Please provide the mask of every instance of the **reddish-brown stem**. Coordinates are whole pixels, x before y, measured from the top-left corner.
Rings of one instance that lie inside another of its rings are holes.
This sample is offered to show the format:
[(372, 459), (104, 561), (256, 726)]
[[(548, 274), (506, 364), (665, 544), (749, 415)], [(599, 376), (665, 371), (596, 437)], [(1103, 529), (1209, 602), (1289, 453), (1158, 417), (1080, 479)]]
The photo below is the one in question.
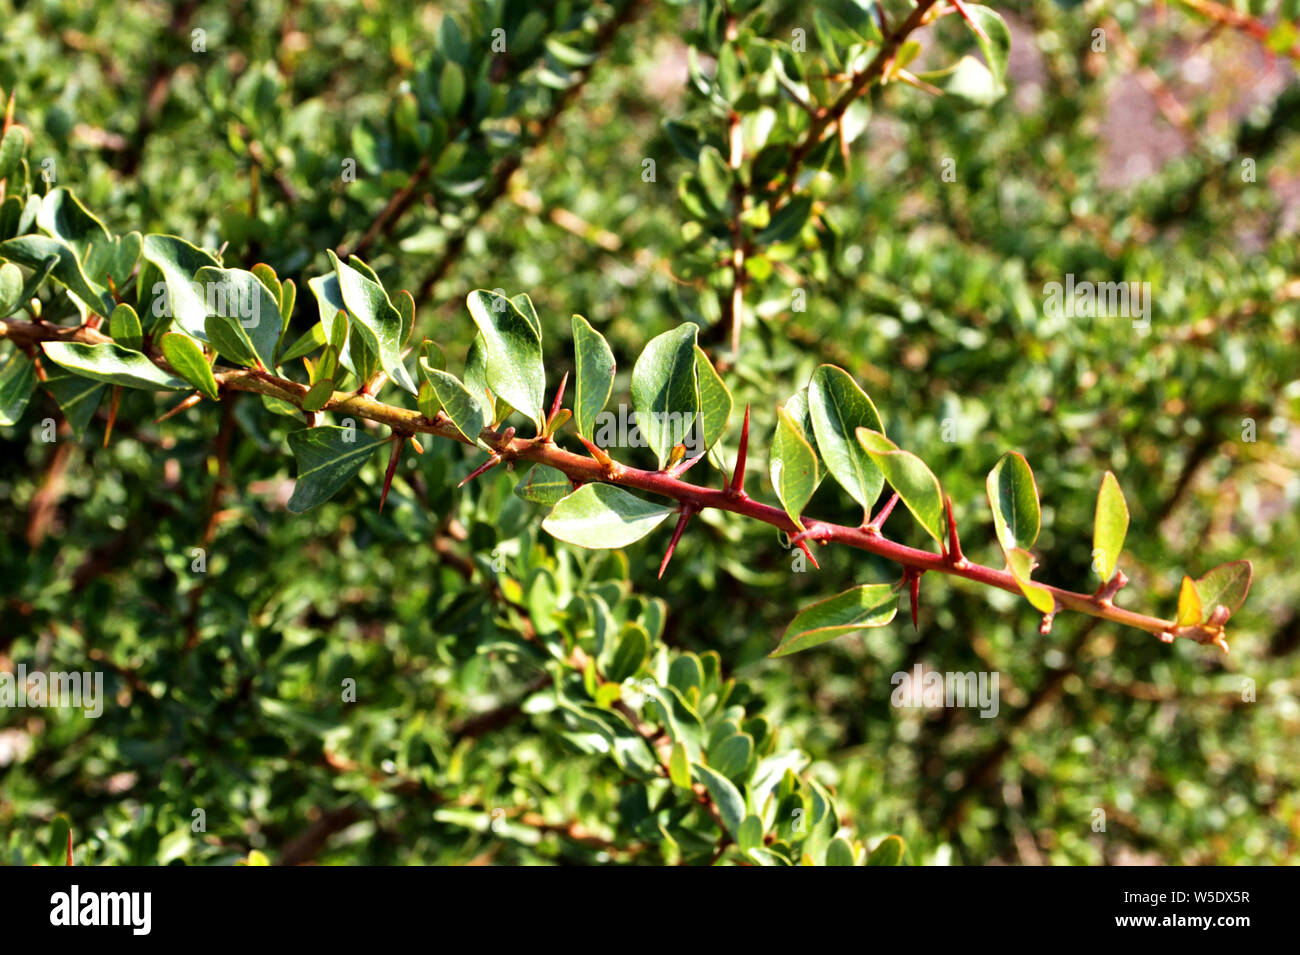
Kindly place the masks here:
[[(894, 495), (868, 527), (853, 527), (805, 518), (801, 528), (781, 509), (735, 492), (734, 487), (714, 488), (691, 484), (662, 471), (647, 471), (614, 462), (607, 453), (581, 438), (593, 457), (576, 454), (551, 443), (517, 437), (485, 428), (477, 438), (494, 451), (495, 462), (505, 458), (545, 464), (566, 474), (573, 481), (611, 483), (665, 497), (698, 511), (711, 507), (763, 522), (792, 535), (806, 531), (806, 539), (839, 544), (875, 554), (914, 572), (931, 570), (1021, 595), (1021, 589), (1010, 572), (966, 561), (955, 565), (947, 555), (914, 548), (886, 538), (878, 529), (897, 501)], [(1220, 643), (1222, 630), (1208, 625), (1180, 627), (1173, 622), (1120, 608), (1094, 594), (1077, 593), (1041, 583), (1059, 607), (1140, 629), (1159, 636), (1182, 637), (1201, 643)], [(449, 421), (429, 422), (417, 411), (388, 405), (365, 395), (335, 391), (324, 409), (360, 417), (409, 433), (427, 433), (473, 446)], [(217, 366), (212, 369), (221, 388), (270, 395), (300, 406), (309, 389), (305, 385), (251, 369), (230, 369)], [(0, 321), (0, 338), (9, 338), (22, 347), (35, 347), (42, 341), (65, 340), (99, 343), (111, 340), (95, 330), (16, 321)], [(165, 367), (160, 355), (153, 353), (151, 358)]]

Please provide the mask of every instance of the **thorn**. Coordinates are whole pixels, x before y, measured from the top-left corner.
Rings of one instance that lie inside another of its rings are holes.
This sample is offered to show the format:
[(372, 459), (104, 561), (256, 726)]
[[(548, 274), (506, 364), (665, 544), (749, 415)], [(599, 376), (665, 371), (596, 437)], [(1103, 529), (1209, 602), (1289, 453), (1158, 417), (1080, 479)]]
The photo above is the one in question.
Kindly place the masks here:
[(661, 579), (683, 533), (692, 516), (695, 514), (696, 510), (692, 505), (684, 504), (681, 509), (679, 519), (674, 529), (670, 542), (659, 567), (658, 577)]
[(67, 834), (66, 861), (66, 865), (71, 867), (74, 863), (73, 858), (73, 845), (71, 827)]
[(105, 277), (112, 299), (118, 304), (122, 304), (123, 300), (120, 294), (112, 275), (106, 273)]
[(601, 466), (607, 470), (613, 467), (614, 463), (611, 457), (602, 449), (595, 445), (579, 434), (578, 438), (591, 455)]
[(922, 572), (909, 567), (905, 572), (909, 588), (911, 613), (914, 629), (919, 632), (918, 614), (919, 600), (919, 581)]
[(899, 501), (899, 497), (897, 493), (893, 493), (891, 497), (871, 521), (864, 525), (863, 530), (870, 534), (879, 535), (883, 524)]
[(567, 370), (563, 376), (560, 384), (557, 389), (550, 412), (546, 420), (543, 432), (549, 434), (551, 425), (560, 411), (563, 398), (566, 389), (568, 376)]
[(474, 470), (458, 484), (458, 488), (463, 486), (470, 481), (484, 473), (499, 463), (502, 459), (498, 454), (492, 454), (486, 462)]
[(1048, 635), (1051, 631), (1055, 615), (1055, 610), (1043, 615), (1042, 621), (1038, 632), (1042, 635)]
[(115, 422), (119, 408), (122, 389), (122, 385), (115, 385), (112, 392), (109, 412), (107, 424), (103, 441), (103, 447), (107, 448)]
[(1229, 653), (1229, 647), (1226, 641), (1225, 634), (1221, 632), (1210, 642), (1214, 645), (1220, 648), (1225, 654), (1225, 655)]
[(737, 451), (736, 463), (728, 490), (734, 496), (744, 497), (744, 486), (750, 418), (750, 405), (747, 404)]
[(408, 439), (413, 450), (418, 454), (422, 455), (424, 452), (422, 445), (414, 435), (410, 435)]
[(184, 399), (173, 408), (155, 420), (155, 424), (159, 423), (199, 403), (202, 399), (202, 394), (196, 391)]
[(958, 533), (953, 513), (952, 499), (949, 495), (945, 495), (945, 503), (949, 542), (947, 558), (956, 566), (963, 566), (966, 562), (961, 549)]
[(394, 436), (398, 439), (393, 442), (390, 460), (385, 475), (384, 483), (378, 512), (382, 513), (405, 442), (400, 433)]
[(799, 546), (805, 555), (812, 563), (815, 569), (820, 569), (820, 566), (818, 562), (805, 541), (800, 541), (797, 546)]

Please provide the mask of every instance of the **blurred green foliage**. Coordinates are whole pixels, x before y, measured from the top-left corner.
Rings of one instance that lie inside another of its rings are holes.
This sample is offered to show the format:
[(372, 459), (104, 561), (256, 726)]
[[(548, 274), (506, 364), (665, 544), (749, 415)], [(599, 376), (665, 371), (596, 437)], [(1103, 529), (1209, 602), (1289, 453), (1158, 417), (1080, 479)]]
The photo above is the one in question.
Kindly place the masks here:
[[(749, 258), (741, 352), (722, 369), (738, 406), (753, 405), (753, 460), (765, 459), (777, 409), (826, 361), (845, 367), (871, 395), (892, 438), (924, 457), (954, 501), (968, 556), (989, 564), (998, 557), (983, 477), (1008, 447), (1033, 463), (1043, 504), (1040, 580), (1088, 588), (1093, 501), (1101, 472), (1115, 471), (1131, 509), (1121, 604), (1172, 617), (1180, 579), (1233, 559), (1254, 561), (1256, 589), (1230, 626), (1231, 656), (1064, 613), (1047, 636), (1025, 600), (927, 574), (917, 633), (906, 619), (781, 660), (767, 659), (796, 609), (857, 584), (894, 579), (894, 568), (861, 552), (824, 547), (806, 572), (772, 528), (707, 511), (693, 522), (662, 582), (653, 543), (606, 554), (573, 550), (540, 532), (542, 509), (511, 494), (520, 475), (497, 469), (456, 490), (481, 457), (442, 440), (404, 458), (381, 514), (382, 459), (319, 510), (290, 516), (292, 421), (247, 393), (151, 425), (177, 399), (127, 390), (106, 448), (104, 404), (82, 440), (40, 441), (44, 419), (61, 417), (43, 388), (0, 441), (0, 669), (103, 670), (112, 701), (97, 721), (58, 709), (0, 712), (0, 849), (6, 862), (54, 861), (70, 824), (79, 863), (225, 863), (261, 849), (274, 861), (340, 863), (748, 862), (882, 860), (901, 834), (911, 863), (1294, 863), (1300, 830), (1297, 675), (1300, 244), (1300, 90), (1291, 67), (1245, 34), (1143, 3), (1065, 5), (1035, 0), (997, 5), (1011, 28), (1006, 94), (983, 106), (893, 82), (869, 90), (828, 148), (816, 150), (796, 188), (808, 216)], [(441, 342), (458, 372), (474, 327), (462, 303), (471, 288), (527, 289), (542, 316), (549, 380), (572, 366), (567, 315), (581, 312), (609, 338), (619, 365), (613, 401), (627, 400), (632, 363), (650, 337), (693, 320), (711, 354), (726, 355), (734, 179), (709, 204), (704, 142), (728, 159), (730, 113), (796, 143), (810, 118), (772, 88), (766, 49), (787, 50), (788, 82), (824, 103), (858, 61), (844, 30), (870, 36), (857, 3), (593, 4), (138, 3), (0, 3), (0, 89), (14, 92), (35, 193), (66, 185), (116, 233), (168, 232), (295, 280), (300, 291), (290, 342), (317, 318), (304, 280), (329, 270), (326, 248), (360, 250), (388, 286), (416, 296), (416, 333)], [(915, 666), (1000, 674), (1001, 710), (895, 708), (891, 677)], [(709, 805), (659, 771), (637, 729), (671, 725), (691, 755), (746, 788), (758, 823), (711, 816), (730, 796), (717, 782)], [(1076, 280), (1150, 282), (1151, 323), (1048, 315), (1045, 286)], [(984, 54), (955, 14), (920, 30), (915, 73)], [(753, 238), (774, 215), (761, 148), (746, 156)], [(827, 481), (810, 512), (856, 524), (859, 508)], [(626, 678), (618, 710), (583, 658)], [(44, 314), (67, 322), (74, 310), (51, 288)], [(1254, 16), (1296, 16), (1274, 5), (1238, 4)], [(887, 24), (898, 25), (908, 5), (885, 3)]]

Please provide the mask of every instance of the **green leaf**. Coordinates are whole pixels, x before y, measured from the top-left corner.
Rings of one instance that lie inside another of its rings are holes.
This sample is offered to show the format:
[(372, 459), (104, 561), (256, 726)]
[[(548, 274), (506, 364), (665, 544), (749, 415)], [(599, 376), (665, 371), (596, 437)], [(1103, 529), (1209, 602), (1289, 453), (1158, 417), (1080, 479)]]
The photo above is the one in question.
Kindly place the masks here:
[(15, 351), (0, 371), (0, 425), (9, 426), (16, 424), (21, 418), (29, 402), (37, 383), (35, 363), (20, 351)]
[(692, 789), (692, 781), (688, 754), (685, 745), (680, 741), (676, 741), (672, 748), (669, 761), (669, 776), (674, 785), (680, 788), (688, 790)]
[(943, 542), (943, 498), (938, 480), (924, 463), (914, 454), (901, 450), (883, 434), (859, 427), (856, 431), (858, 439), (873, 461), (883, 473), (886, 480), (925, 530), (937, 541)]
[(701, 452), (706, 451), (714, 445), (726, 431), (734, 404), (730, 392), (705, 353), (696, 345), (695, 350), (696, 358), (695, 367), (699, 390), (699, 417), (702, 445)]
[(456, 376), (429, 366), (423, 358), (420, 363), (421, 374), (432, 389), (441, 407), (462, 435), (472, 443), (477, 443), (479, 436), (485, 425), (483, 406)]
[(554, 505), (573, 491), (573, 485), (564, 473), (550, 466), (540, 463), (533, 466), (515, 487), (514, 492), (520, 499), (549, 506)]
[(715, 745), (709, 745), (707, 752), (707, 761), (709, 766), (726, 777), (733, 779), (740, 778), (747, 768), (754, 749), (754, 742), (752, 737), (744, 733), (737, 733), (726, 736)]
[(745, 818), (742, 824), (736, 841), (740, 848), (746, 852), (762, 848), (764, 833), (763, 820), (757, 815), (749, 814)]
[(649, 534), (672, 512), (672, 508), (653, 504), (612, 485), (596, 483), (585, 485), (558, 502), (541, 526), (557, 539), (579, 546), (597, 549), (623, 548)]
[(19, 308), (23, 302), (23, 291), (24, 285), (22, 273), (17, 265), (7, 262), (0, 265), (0, 318), (6, 317)]
[(12, 125), (5, 133), (3, 138), (0, 142), (0, 179), (5, 179), (18, 167), (28, 143), (28, 133), (24, 126)]
[(884, 475), (856, 437), (856, 429), (862, 427), (883, 434), (884, 428), (873, 402), (846, 371), (833, 365), (822, 365), (815, 370), (808, 391), (808, 408), (818, 449), (827, 469), (858, 504), (868, 513), (884, 484)]
[(769, 457), (769, 466), (771, 481), (784, 509), (796, 526), (802, 529), (801, 513), (815, 490), (819, 480), (818, 461), (812, 447), (785, 409), (777, 410), (778, 422)]
[(444, 116), (451, 117), (456, 115), (464, 98), (466, 87), (466, 81), (463, 68), (457, 63), (453, 61), (449, 61), (444, 64), (439, 83), (439, 105)]
[(91, 282), (85, 274), (73, 248), (59, 239), (35, 235), (25, 235), (0, 243), (0, 257), (37, 270), (44, 269), (48, 260), (54, 259), (54, 264), (48, 273), (61, 283), (85, 305), (101, 315), (108, 315), (113, 307), (112, 300), (104, 288)]
[[(317, 302), (323, 341), (335, 341), (337, 335), (342, 334), (343, 343), (340, 347), (340, 360), (344, 367), (360, 379), (369, 379), (364, 367), (373, 362), (377, 368), (377, 358), (365, 360), (361, 369), (353, 359), (353, 354), (367, 355), (367, 347), (361, 335), (350, 335), (350, 323), (336, 273), (331, 273), (308, 280), (308, 286)], [(290, 356), (286, 354), (281, 360), (288, 361)], [(290, 352), (298, 351), (296, 343)], [(337, 330), (340, 324), (343, 329), (342, 333)], [(309, 350), (293, 357), (309, 353)]]
[(891, 835), (883, 840), (870, 854), (866, 864), (870, 866), (898, 866), (902, 864), (905, 847), (902, 839), (896, 835)]
[(708, 767), (697, 763), (692, 766), (694, 774), (706, 788), (729, 834), (734, 839), (738, 837), (746, 812), (744, 799), (735, 785), (723, 775)]
[(167, 333), (162, 336), (160, 344), (161, 350), (167, 361), (177, 373), (212, 401), (219, 400), (218, 387), (211, 368), (200, 347), (194, 340), (182, 334), (174, 333)]
[(1008, 452), (1001, 457), (987, 476), (986, 489), (992, 512), (997, 536), (1003, 550), (1026, 549), (1033, 546), (1039, 534), (1041, 517), (1038, 493), (1033, 473), (1024, 456), (1017, 452)]
[(1003, 95), (1004, 89), (985, 63), (971, 56), (964, 56), (954, 64), (942, 70), (917, 74), (918, 78), (940, 88), (945, 95), (970, 106), (983, 108), (992, 105)]
[(700, 394), (696, 370), (695, 350), (699, 327), (689, 321), (650, 340), (632, 368), (631, 399), (637, 416), (636, 426), (657, 458), (659, 468), (663, 469), (669, 461), (674, 445), (686, 442), (700, 409)]
[(1221, 605), (1228, 609), (1230, 616), (1236, 613), (1244, 603), (1249, 592), (1253, 574), (1250, 561), (1241, 560), (1221, 565), (1212, 569), (1195, 582), (1195, 587), (1207, 618), (1216, 605)]
[(826, 853), (826, 865), (839, 867), (852, 866), (856, 865), (855, 855), (852, 847), (848, 841), (841, 837), (836, 837), (831, 840)]
[(80, 376), (107, 383), (148, 390), (170, 389), (181, 390), (188, 387), (186, 382), (167, 373), (152, 362), (142, 353), (128, 350), (114, 343), (86, 344), (71, 342), (43, 342), (42, 347), (46, 355), (56, 364)]
[(1204, 621), (1205, 615), (1201, 600), (1194, 583), (1191, 578), (1185, 575), (1182, 579), (1179, 595), (1175, 622), (1178, 627), (1193, 627)]
[(540, 336), (529, 318), (510, 300), (492, 292), (479, 289), (468, 294), (467, 305), (483, 339), (486, 364), (486, 383), (496, 395), (531, 420), (540, 433), (542, 421), (545, 375)]
[(216, 315), (209, 315), (205, 321), (205, 340), (209, 342), (220, 356), (234, 363), (245, 367), (254, 368), (258, 366), (258, 358), (251, 342), (235, 321)]
[(128, 303), (119, 303), (109, 317), (109, 332), (114, 341), (128, 349), (138, 351), (143, 350), (143, 330), (138, 316), (134, 309)]
[(769, 656), (774, 657), (786, 656), (862, 629), (885, 626), (892, 621), (897, 611), (896, 586), (885, 584), (859, 586), (811, 605), (800, 611), (787, 627), (780, 644)]
[(331, 250), (329, 256), (338, 280), (339, 291), (349, 313), (355, 321), (354, 329), (378, 357), (380, 365), (391, 381), (414, 396), (418, 390), (402, 363), (403, 323), (401, 313), (393, 306), (381, 285), (367, 276), (358, 266), (365, 266), (354, 258), (351, 264), (342, 263)]
[(1005, 91), (1005, 77), (1011, 40), (1009, 31), (1002, 17), (995, 11), (985, 6), (976, 4), (964, 4), (965, 8), (971, 19), (983, 32), (984, 36), (975, 33), (978, 44), (1000, 92)]
[(700, 151), (698, 171), (700, 182), (711, 205), (720, 212), (727, 210), (731, 184), (731, 171), (715, 146), (707, 145)]
[(154, 301), (154, 315), (169, 314), (182, 331), (198, 340), (207, 341), (205, 322), (208, 315), (207, 303), (204, 295), (195, 285), (197, 272), (206, 267), (219, 267), (219, 263), (208, 253), (178, 237), (167, 235), (147, 235), (143, 241), (143, 256), (162, 273), (166, 295)]
[(597, 418), (604, 409), (612, 389), (615, 370), (615, 360), (611, 349), (604, 337), (581, 315), (573, 315), (572, 320), (576, 372), (575, 377), (574, 421), (577, 433), (592, 441)]
[(1104, 475), (1096, 503), (1093, 540), (1093, 566), (1098, 569), (1103, 581), (1109, 581), (1114, 572), (1123, 547), (1129, 523), (1129, 511), (1122, 491), (1113, 473), (1107, 470)]
[[(263, 283), (254, 273), (245, 270), (205, 267), (198, 270), (194, 278), (204, 290), (211, 315), (226, 325), (227, 332), (246, 343), (267, 370), (275, 368), (275, 354), (282, 327), (278, 303)], [(212, 324), (205, 319), (205, 331)]]
[(772, 217), (769, 225), (756, 235), (755, 242), (761, 245), (788, 241), (797, 237), (808, 220), (812, 207), (812, 199), (806, 196), (797, 196), (780, 207)]
[(610, 663), (605, 672), (607, 679), (619, 683), (635, 675), (641, 667), (650, 651), (650, 638), (645, 628), (634, 622), (624, 626)]
[(326, 501), (357, 475), (375, 449), (388, 442), (357, 431), (354, 427), (323, 426), (293, 432), (287, 437), (298, 467), (297, 481), (287, 506), (291, 513), (300, 514)]
[(87, 254), (93, 244), (111, 242), (110, 235), (100, 220), (87, 211), (71, 192), (62, 187), (57, 187), (44, 197), (37, 214), (37, 225), (43, 231), (65, 242), (75, 250), (80, 261), (85, 262)]
[(319, 411), (324, 408), (332, 397), (334, 392), (334, 383), (331, 377), (323, 377), (316, 381), (302, 398), (301, 406), (304, 411), (313, 412)]
[(46, 380), (42, 383), (47, 392), (54, 398), (76, 439), (80, 442), (108, 385), (77, 375), (55, 366), (47, 371)]
[(1008, 567), (1024, 595), (1035, 608), (1045, 614), (1054, 612), (1055, 600), (1050, 591), (1040, 585), (1031, 582), (1031, 575), (1036, 563), (1032, 555), (1026, 550), (1018, 548), (1005, 550)]

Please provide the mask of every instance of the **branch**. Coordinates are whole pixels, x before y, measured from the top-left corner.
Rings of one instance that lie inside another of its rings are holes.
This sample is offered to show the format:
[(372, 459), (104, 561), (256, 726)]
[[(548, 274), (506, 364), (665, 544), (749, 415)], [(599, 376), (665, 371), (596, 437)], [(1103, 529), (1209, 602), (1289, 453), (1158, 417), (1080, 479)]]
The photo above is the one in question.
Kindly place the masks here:
[[(965, 579), (1020, 595), (1021, 590), (1012, 574), (945, 553), (922, 550), (891, 540), (871, 526), (851, 527), (805, 517), (800, 529), (784, 510), (760, 502), (729, 487), (713, 488), (692, 484), (663, 471), (646, 471), (607, 459), (606, 463), (559, 448), (551, 439), (515, 437), (513, 427), (501, 432), (486, 427), (478, 437), (493, 455), (505, 461), (523, 461), (548, 465), (580, 483), (602, 482), (640, 490), (670, 499), (696, 513), (709, 508), (732, 512), (759, 521), (806, 540), (840, 544), (880, 556), (899, 565), (906, 573), (935, 572)], [(1059, 607), (1140, 629), (1170, 641), (1179, 636), (1200, 643), (1215, 643), (1222, 639), (1221, 627), (1186, 626), (1121, 608), (1096, 594), (1079, 593), (1035, 582), (1051, 594)], [(475, 446), (442, 416), (431, 422), (419, 412), (389, 405), (363, 394), (335, 391), (323, 408), (383, 424), (405, 434), (423, 433)], [(307, 386), (263, 371), (214, 366), (213, 371), (222, 389), (256, 393), (281, 399), (300, 407), (309, 390)], [(99, 331), (85, 326), (74, 328), (24, 322), (0, 322), (0, 338), (8, 338), (30, 351), (43, 341), (70, 340), (93, 343), (112, 341)], [(149, 356), (160, 367), (171, 370), (156, 351)]]
[(885, 71), (893, 61), (899, 49), (911, 33), (927, 22), (929, 13), (939, 0), (920, 0), (905, 20), (895, 29), (886, 33), (882, 44), (875, 57), (860, 73), (854, 74), (848, 86), (830, 106), (815, 109), (807, 135), (793, 148), (781, 185), (773, 198), (773, 215), (777, 210), (777, 203), (792, 192), (798, 171), (809, 154), (820, 142), (828, 129), (836, 125), (848, 109)]

